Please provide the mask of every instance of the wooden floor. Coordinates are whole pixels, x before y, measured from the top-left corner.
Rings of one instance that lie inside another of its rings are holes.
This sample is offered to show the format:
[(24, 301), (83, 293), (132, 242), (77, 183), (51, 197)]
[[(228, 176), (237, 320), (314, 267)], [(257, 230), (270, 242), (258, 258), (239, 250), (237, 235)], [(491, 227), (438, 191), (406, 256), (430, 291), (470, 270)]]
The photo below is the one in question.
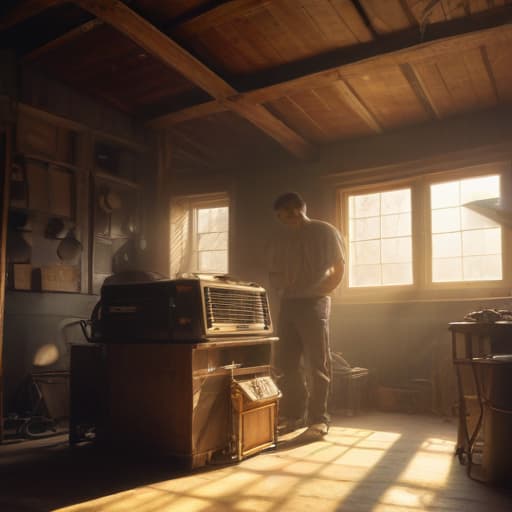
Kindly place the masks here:
[(101, 452), (90, 444), (69, 449), (63, 436), (47, 440), (0, 447), (0, 510), (7, 512), (49, 511), (84, 512), (98, 511), (175, 512), (256, 511), (320, 512), (340, 510), (350, 512), (397, 512), (410, 511), (503, 512), (512, 510), (512, 490), (492, 488), (469, 479), (453, 454), (456, 428), (455, 421), (446, 421), (440, 418), (393, 414), (369, 413), (350, 418), (335, 418), (329, 434), (323, 440), (297, 446), (283, 444), (276, 450), (260, 454), (235, 465), (210, 468), (186, 474), (169, 467), (168, 461), (134, 458), (127, 453), (114, 457)]

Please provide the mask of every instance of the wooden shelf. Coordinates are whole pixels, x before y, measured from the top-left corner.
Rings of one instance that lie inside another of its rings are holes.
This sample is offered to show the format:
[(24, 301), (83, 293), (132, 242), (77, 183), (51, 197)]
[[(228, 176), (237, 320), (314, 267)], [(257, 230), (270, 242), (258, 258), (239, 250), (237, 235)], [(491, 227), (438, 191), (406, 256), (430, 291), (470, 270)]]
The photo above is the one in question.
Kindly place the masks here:
[(66, 162), (50, 159), (44, 156), (39, 155), (30, 153), (19, 152), (18, 154), (28, 159), (35, 160), (39, 162), (47, 163), (53, 165), (61, 167), (77, 172), (78, 172), (82, 169), (80, 167)]
[(113, 182), (130, 187), (134, 189), (140, 189), (140, 184), (127, 179), (121, 178), (111, 174), (99, 171), (94, 171), (93, 174), (94, 177), (106, 180)]

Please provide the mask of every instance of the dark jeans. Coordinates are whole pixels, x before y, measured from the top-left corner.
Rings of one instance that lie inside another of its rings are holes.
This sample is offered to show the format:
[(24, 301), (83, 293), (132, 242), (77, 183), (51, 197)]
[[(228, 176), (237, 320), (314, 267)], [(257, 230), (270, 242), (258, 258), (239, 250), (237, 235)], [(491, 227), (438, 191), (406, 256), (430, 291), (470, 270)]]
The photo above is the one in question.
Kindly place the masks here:
[(306, 417), (308, 423), (329, 422), (329, 416), (327, 412), (327, 405), (331, 375), (331, 366), (329, 336), (330, 297), (321, 297), (317, 298), (282, 299), (278, 328), (279, 340), (276, 345), (276, 367), (281, 376), (278, 382), (283, 395), (280, 404), (280, 415), (293, 419)]

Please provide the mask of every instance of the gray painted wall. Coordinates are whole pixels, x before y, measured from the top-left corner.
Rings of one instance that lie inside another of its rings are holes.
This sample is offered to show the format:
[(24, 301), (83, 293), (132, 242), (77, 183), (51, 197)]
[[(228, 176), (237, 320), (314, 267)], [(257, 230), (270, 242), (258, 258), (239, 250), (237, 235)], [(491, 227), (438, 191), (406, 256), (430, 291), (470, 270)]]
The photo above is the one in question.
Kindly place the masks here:
[[(233, 217), (231, 267), (233, 274), (247, 280), (253, 280), (267, 286), (264, 246), (276, 224), (272, 210), (272, 202), (279, 193), (291, 190), (299, 191), (307, 201), (310, 217), (336, 222), (336, 187), (322, 176), (328, 173), (361, 169), (375, 165), (386, 165), (406, 160), (427, 159), (451, 150), (473, 151), (480, 145), (483, 151), (487, 144), (510, 141), (512, 132), (509, 117), (490, 112), (473, 119), (464, 117), (442, 125), (433, 125), (366, 140), (365, 145), (360, 141), (348, 142), (335, 152), (325, 153), (321, 159), (313, 163), (281, 166), (233, 175)], [(375, 382), (388, 386), (410, 386), (410, 379), (423, 378), (431, 380), (434, 386), (434, 400), (440, 412), (449, 413), (455, 393), (448, 322), (462, 320), (466, 313), (485, 307), (512, 308), (512, 299), (429, 302), (415, 302), (380, 304), (350, 304), (334, 303), (331, 322), (333, 350), (341, 351), (352, 365), (370, 368)], [(277, 314), (277, 303), (271, 296), (274, 318)]]

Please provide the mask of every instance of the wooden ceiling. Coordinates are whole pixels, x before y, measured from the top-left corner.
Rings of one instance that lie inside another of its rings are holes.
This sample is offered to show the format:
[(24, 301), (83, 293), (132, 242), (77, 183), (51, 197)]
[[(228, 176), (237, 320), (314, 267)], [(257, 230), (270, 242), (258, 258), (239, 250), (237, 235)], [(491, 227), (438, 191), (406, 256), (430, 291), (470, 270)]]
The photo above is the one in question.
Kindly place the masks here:
[(2, 45), (12, 46), (23, 58), (57, 79), (122, 110), (155, 128), (167, 131), (175, 146), (174, 161), (178, 169), (239, 167), (249, 158), (286, 153), (293, 158), (310, 158), (326, 144), (512, 103), (512, 0), (172, 0), (76, 0), (70, 3), (57, 0), (6, 1), (0, 9), (0, 36)]

